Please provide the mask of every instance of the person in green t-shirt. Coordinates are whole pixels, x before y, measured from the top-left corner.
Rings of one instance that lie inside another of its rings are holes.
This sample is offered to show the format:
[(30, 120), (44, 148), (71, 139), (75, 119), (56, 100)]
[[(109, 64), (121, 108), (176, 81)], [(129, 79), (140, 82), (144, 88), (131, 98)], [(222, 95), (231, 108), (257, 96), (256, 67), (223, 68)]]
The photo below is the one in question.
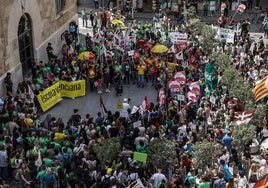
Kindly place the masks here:
[(84, 8), (81, 12), (82, 16), (83, 23), (83, 27), (86, 26), (84, 27), (88, 27), (87, 22), (88, 18), (88, 14)]
[(210, 184), (208, 176), (204, 175), (202, 175), (201, 178), (201, 182), (198, 186), (198, 188), (210, 188)]
[(43, 187), (43, 178), (46, 173), (45, 166), (43, 166), (43, 168), (37, 173), (36, 180), (40, 183), (40, 187)]
[(46, 167), (52, 167), (53, 163), (53, 160), (49, 158), (43, 158), (44, 163)]

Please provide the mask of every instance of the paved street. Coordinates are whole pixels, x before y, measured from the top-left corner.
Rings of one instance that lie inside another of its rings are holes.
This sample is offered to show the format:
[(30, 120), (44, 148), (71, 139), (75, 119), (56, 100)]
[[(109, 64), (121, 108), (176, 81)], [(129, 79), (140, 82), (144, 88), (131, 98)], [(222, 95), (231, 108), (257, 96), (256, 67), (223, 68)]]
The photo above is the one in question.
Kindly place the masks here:
[[(45, 118), (46, 114), (51, 114), (56, 117), (62, 117), (65, 123), (73, 113), (73, 109), (78, 108), (81, 116), (84, 117), (88, 113), (95, 118), (98, 111), (101, 111), (99, 100), (99, 96), (96, 91), (92, 92), (88, 89), (86, 96), (77, 98), (75, 99), (71, 99), (65, 98), (59, 103), (42, 115), (43, 118)], [(136, 105), (141, 105), (143, 100), (146, 95), (149, 102), (156, 103), (157, 97), (157, 93), (155, 89), (151, 87), (151, 83), (149, 83), (143, 88), (139, 88), (131, 83), (130, 85), (124, 85), (124, 91), (122, 96), (116, 96), (114, 88), (111, 89), (111, 93), (106, 93), (102, 94), (102, 97), (105, 107), (113, 112), (117, 111), (116, 110), (118, 100), (122, 100), (125, 98), (131, 98), (130, 104), (131, 106)]]
[[(88, 90), (86, 96), (74, 99), (65, 98), (59, 103), (42, 115), (43, 119), (47, 114), (51, 114), (56, 117), (62, 117), (64, 120), (66, 122), (73, 112), (74, 107), (78, 109), (83, 118), (87, 113), (88, 113), (95, 117), (97, 112), (101, 110), (99, 102), (99, 96), (96, 91), (92, 92)], [(124, 92), (122, 96), (116, 96), (115, 94), (114, 87), (111, 91), (111, 93), (106, 93), (102, 94), (103, 100), (105, 105), (108, 110), (115, 112), (116, 110), (117, 103), (119, 100), (123, 100), (123, 98), (131, 98), (131, 106), (136, 105), (141, 105), (144, 96), (147, 96), (149, 102), (156, 102), (157, 97), (157, 93), (155, 89), (151, 86), (150, 81), (145, 88), (137, 88), (137, 86), (132, 84), (124, 86)], [(263, 35), (262, 32), (259, 32), (259, 25), (252, 22), (251, 27), (251, 34), (255, 41), (258, 42), (259, 38)], [(140, 13), (135, 13), (135, 19), (139, 20), (143, 19), (148, 20), (152, 20), (153, 13), (144, 12)], [(82, 20), (83, 19), (79, 18), (79, 32), (84, 35), (88, 33), (92, 36), (92, 28), (88, 28), (82, 27)], [(92, 1), (88, 1), (78, 7), (78, 12), (85, 8), (90, 11), (94, 6)], [(199, 15), (202, 20), (211, 23), (215, 23), (218, 16), (210, 17), (203, 17), (201, 12), (199, 12)], [(240, 15), (236, 15), (237, 20), (247, 19), (250, 13), (245, 13)], [(262, 1), (262, 7), (268, 7), (268, 5)], [(267, 45), (268, 41), (265, 38), (265, 42)], [(233, 12), (229, 13), (233, 15)], [(218, 12), (216, 15), (220, 13)]]
[[(88, 113), (94, 117), (96, 117), (97, 112), (101, 110), (99, 102), (99, 95), (96, 90), (92, 92), (87, 88), (86, 96), (73, 99), (64, 98), (63, 100), (52, 108), (42, 115), (44, 119), (47, 114), (51, 114), (56, 117), (62, 117), (65, 122), (66, 122), (73, 112), (73, 109), (77, 108), (82, 116), (83, 117)], [(130, 103), (131, 107), (134, 105), (141, 105), (142, 102), (145, 96), (147, 96), (149, 102), (156, 103), (157, 97), (157, 92), (151, 85), (150, 79), (147, 85), (143, 88), (137, 88), (136, 84), (124, 85), (123, 92), (122, 96), (116, 96), (115, 91), (113, 87), (111, 89), (111, 93), (103, 93), (102, 96), (105, 107), (113, 112), (117, 111), (117, 102), (121, 100), (121, 101), (125, 98), (132, 98)], [(88, 28), (82, 27), (82, 20), (83, 19), (79, 18), (79, 32), (84, 35), (88, 32), (92, 36), (92, 28)]]

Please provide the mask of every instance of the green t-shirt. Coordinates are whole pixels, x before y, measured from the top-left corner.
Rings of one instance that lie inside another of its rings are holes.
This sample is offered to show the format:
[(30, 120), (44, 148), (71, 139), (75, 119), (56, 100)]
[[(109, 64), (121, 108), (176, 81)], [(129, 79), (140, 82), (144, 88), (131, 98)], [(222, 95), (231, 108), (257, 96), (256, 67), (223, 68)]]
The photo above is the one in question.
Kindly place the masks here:
[(198, 188), (210, 188), (210, 183), (208, 182), (203, 182), (199, 184)]
[(43, 145), (47, 146), (49, 144), (50, 140), (48, 138), (44, 137), (40, 137), (39, 140), (39, 142)]
[(43, 75), (45, 78), (50, 70), (51, 70), (50, 67), (47, 66), (43, 68)]
[(38, 152), (37, 151), (32, 149), (33, 150), (28, 150), (26, 153), (26, 157), (28, 158), (33, 155), (33, 156), (37, 156), (38, 154)]
[(54, 148), (59, 151), (60, 151), (61, 147), (61, 145), (59, 143), (55, 142), (51, 142), (51, 144), (54, 144)]
[(46, 167), (52, 167), (53, 163), (53, 160), (49, 158), (43, 158), (43, 160), (45, 164)]
[(34, 137), (28, 137), (28, 141), (30, 145), (33, 145), (35, 140), (37, 139)]
[(36, 179), (37, 179), (42, 183), (44, 175), (46, 174), (46, 171), (44, 170), (40, 170), (42, 171), (39, 171), (36, 177)]
[(42, 155), (46, 154), (47, 150), (47, 147), (45, 146), (39, 149), (41, 154)]
[(138, 151), (136, 152), (146, 153), (145, 146), (137, 145), (136, 150)]

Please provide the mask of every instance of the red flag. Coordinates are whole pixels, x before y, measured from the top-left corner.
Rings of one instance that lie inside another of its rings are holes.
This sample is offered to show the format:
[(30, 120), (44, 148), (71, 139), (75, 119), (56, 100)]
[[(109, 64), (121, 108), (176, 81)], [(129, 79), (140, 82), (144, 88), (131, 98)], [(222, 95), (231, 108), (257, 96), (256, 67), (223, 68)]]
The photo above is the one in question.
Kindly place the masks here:
[(96, 35), (95, 33), (91, 39), (92, 41), (96, 43), (100, 42), (101, 37), (99, 33), (96, 33)]
[(196, 94), (196, 95), (200, 95), (201, 91), (200, 90), (200, 84), (197, 80), (197, 82), (194, 82), (190, 83), (189, 87), (190, 91)]
[(165, 104), (166, 100), (166, 93), (164, 88), (162, 88), (159, 90), (158, 101), (159, 105), (161, 106)]
[(245, 5), (241, 3), (241, 4), (238, 5), (237, 10), (239, 12), (244, 12), (246, 8), (246, 5)]
[(260, 179), (254, 184), (253, 188), (267, 188), (268, 186), (268, 174), (265, 175), (265, 176)]
[(115, 38), (119, 39), (119, 35), (121, 31), (119, 30), (121, 29), (116, 29), (114, 33)]
[(196, 94), (190, 91), (187, 93), (187, 96), (188, 100), (193, 102), (197, 102), (197, 98)]
[(145, 96), (141, 106), (140, 105), (141, 109), (142, 114), (143, 113), (150, 109), (150, 105), (147, 99), (147, 96)]
[(172, 93), (176, 93), (180, 92), (180, 87), (181, 89), (180, 85), (180, 81), (179, 83), (178, 80), (173, 80), (175, 81), (170, 81), (169, 84), (169, 88), (171, 92)]
[(191, 106), (189, 105), (193, 102), (191, 101), (188, 102), (188, 103), (184, 105), (183, 109), (186, 110)]
[(181, 84), (186, 84), (186, 75), (185, 71), (179, 71), (181, 72), (177, 72), (174, 76), (175, 79)]
[(221, 5), (221, 11), (222, 11), (227, 7), (226, 4), (227, 3), (222, 2)]
[(247, 111), (235, 112), (234, 117), (234, 119), (237, 125), (244, 124), (248, 124), (251, 119), (252, 119), (253, 115), (253, 110), (245, 110)]

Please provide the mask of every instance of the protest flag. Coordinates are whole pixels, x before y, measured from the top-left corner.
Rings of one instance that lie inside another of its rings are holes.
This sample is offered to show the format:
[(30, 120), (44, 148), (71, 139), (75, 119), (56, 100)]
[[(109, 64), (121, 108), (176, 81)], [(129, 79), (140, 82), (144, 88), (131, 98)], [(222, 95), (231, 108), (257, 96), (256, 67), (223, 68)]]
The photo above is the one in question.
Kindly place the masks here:
[(268, 186), (268, 174), (267, 174), (260, 179), (254, 184), (253, 188), (267, 188)]
[(184, 105), (182, 109), (187, 110), (190, 106), (193, 101), (190, 101)]
[(38, 150), (38, 154), (37, 158), (35, 162), (35, 166), (39, 167), (42, 166), (42, 159), (40, 150)]
[(150, 109), (150, 105), (147, 99), (147, 96), (145, 96), (141, 106), (140, 105), (141, 110), (140, 108), (142, 114)]
[(267, 76), (261, 80), (254, 88), (252, 91), (253, 91), (255, 102), (257, 102), (268, 95), (268, 76)]
[(196, 95), (200, 95), (201, 92), (200, 87), (200, 83), (198, 80), (197, 82), (193, 82), (189, 84), (189, 88), (191, 92), (195, 93)]
[(95, 33), (97, 34), (94, 34), (92, 38), (91, 37), (92, 42), (97, 43), (99, 43), (101, 39), (101, 35), (99, 33)]
[(159, 91), (158, 100), (158, 104), (159, 102), (160, 107), (164, 105), (166, 102), (166, 91), (164, 87), (162, 87)]
[(193, 102), (197, 102), (197, 98), (196, 94), (190, 91), (187, 93), (187, 96), (188, 100)]
[(181, 84), (186, 84), (186, 72), (184, 71), (180, 71), (176, 73), (175, 72), (174, 79), (176, 80)]
[(212, 91), (216, 89), (217, 85), (217, 81), (216, 78), (213, 78), (213, 74), (215, 67), (215, 61), (216, 60), (212, 61), (206, 64), (205, 69), (205, 82), (207, 86), (210, 93), (212, 93)]
[(100, 96), (99, 100), (101, 108), (102, 108), (103, 114), (107, 114), (108, 111), (105, 106), (103, 102), (102, 96)]
[(238, 5), (236, 10), (239, 12), (243, 13), (245, 11), (246, 7), (246, 5), (245, 5), (242, 3)]
[(253, 110), (245, 110), (247, 111), (235, 112), (234, 117), (234, 119), (237, 125), (246, 124), (248, 124), (251, 119), (252, 119), (253, 115)]

